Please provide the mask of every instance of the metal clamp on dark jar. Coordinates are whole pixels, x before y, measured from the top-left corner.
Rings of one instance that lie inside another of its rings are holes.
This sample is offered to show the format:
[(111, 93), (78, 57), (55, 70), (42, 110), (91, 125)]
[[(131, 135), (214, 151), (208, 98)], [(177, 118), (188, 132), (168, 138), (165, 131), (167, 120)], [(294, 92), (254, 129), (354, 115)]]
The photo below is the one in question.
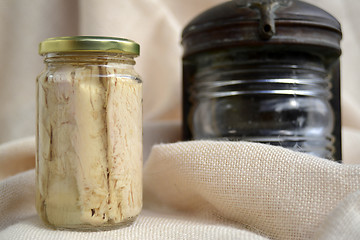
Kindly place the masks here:
[(44, 223), (56, 229), (70, 229), (88, 231), (113, 229), (131, 224), (142, 209), (142, 82), (134, 67), (135, 63), (134, 58), (139, 55), (139, 45), (132, 41), (118, 38), (92, 37), (79, 36), (81, 37), (63, 37), (47, 39), (40, 44), (39, 53), (43, 55), (46, 67), (37, 80), (37, 118), (36, 187), (36, 208)]
[(183, 139), (219, 139), (252, 141), (276, 145), (330, 159), (341, 160), (340, 71), (339, 57), (341, 53), (340, 42), (342, 36), (339, 22), (331, 15), (317, 7), (300, 1), (282, 0), (265, 1), (257, 0), (239, 0), (224, 3), (203, 13), (191, 21), (184, 29), (182, 43), (184, 48), (183, 67)]

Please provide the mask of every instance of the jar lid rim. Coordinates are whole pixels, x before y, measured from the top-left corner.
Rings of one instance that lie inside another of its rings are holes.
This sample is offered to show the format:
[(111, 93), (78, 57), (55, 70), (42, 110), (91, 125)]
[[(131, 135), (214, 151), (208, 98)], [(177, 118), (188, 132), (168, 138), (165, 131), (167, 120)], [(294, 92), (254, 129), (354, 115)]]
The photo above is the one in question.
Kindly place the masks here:
[(120, 53), (134, 55), (138, 56), (140, 53), (140, 48), (139, 44), (131, 40), (123, 38), (112, 37), (98, 36), (66, 36), (64, 37), (55, 37), (46, 39), (39, 44), (39, 54), (42, 55), (47, 53), (56, 52), (107, 52)]
[[(341, 33), (341, 26), (337, 19), (329, 13), (318, 7), (309, 3), (297, 0), (274, 0), (270, 1), (254, 0), (235, 0), (231, 1), (228, 1), (215, 6), (204, 11), (191, 20), (184, 28), (182, 34), (183, 38), (193, 32), (205, 31), (215, 25), (217, 29), (222, 26), (228, 25), (230, 23), (250, 25), (255, 22), (259, 22), (261, 18), (260, 14), (253, 8), (249, 6), (251, 2), (259, 2), (259, 4), (265, 2), (288, 2), (288, 4), (274, 9), (273, 16), (275, 21), (288, 21), (290, 22), (297, 21), (302, 24), (312, 24), (315, 28), (318, 24), (321, 27), (326, 26), (331, 29), (340, 33)], [(272, 10), (267, 9), (267, 13)]]

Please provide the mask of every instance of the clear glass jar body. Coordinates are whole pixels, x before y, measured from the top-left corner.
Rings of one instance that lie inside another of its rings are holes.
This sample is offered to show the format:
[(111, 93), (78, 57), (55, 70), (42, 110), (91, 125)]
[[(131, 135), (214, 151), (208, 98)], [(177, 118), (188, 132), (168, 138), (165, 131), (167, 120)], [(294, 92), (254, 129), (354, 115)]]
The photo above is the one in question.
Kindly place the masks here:
[(111, 53), (84, 53), (49, 53), (45, 55), (46, 69), (37, 77), (37, 119), (36, 184), (36, 206), (38, 213), (45, 224), (57, 229), (70, 229), (86, 231), (91, 231), (113, 229), (130, 224), (140, 212), (142, 207), (142, 83), (134, 68), (134, 56)]
[(183, 128), (185, 139), (243, 140), (271, 144), (329, 159), (333, 159), (334, 149), (334, 138), (332, 134), (334, 126), (334, 114), (329, 101), (331, 97), (330, 86), (330, 74), (322, 59), (314, 54), (302, 50), (285, 51), (281, 49), (267, 49), (262, 51), (258, 49), (248, 50), (235, 48), (203, 53), (184, 59), (184, 91)]

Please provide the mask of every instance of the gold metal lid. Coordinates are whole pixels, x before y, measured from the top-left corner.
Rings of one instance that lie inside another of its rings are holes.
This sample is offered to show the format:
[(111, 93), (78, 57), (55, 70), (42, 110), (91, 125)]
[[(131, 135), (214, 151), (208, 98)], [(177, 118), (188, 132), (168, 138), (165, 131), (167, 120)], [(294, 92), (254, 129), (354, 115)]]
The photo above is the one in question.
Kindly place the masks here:
[(140, 52), (140, 46), (134, 41), (122, 38), (107, 37), (91, 36), (72, 36), (70, 37), (61, 37), (49, 38), (45, 40), (39, 44), (39, 54), (42, 55), (47, 53), (56, 52), (110, 52), (127, 54), (136, 55), (138, 56)]

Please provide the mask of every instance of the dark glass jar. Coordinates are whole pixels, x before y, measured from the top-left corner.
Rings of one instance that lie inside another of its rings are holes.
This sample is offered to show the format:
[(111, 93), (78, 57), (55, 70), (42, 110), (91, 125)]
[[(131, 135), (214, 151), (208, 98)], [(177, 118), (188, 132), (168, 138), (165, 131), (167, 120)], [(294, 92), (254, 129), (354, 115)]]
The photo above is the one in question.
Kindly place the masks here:
[(209, 10), (195, 18), (184, 30), (183, 35), (184, 56), (183, 61), (183, 139), (219, 139), (252, 141), (276, 145), (330, 159), (341, 159), (339, 66), (341, 32), (339, 23), (329, 14), (311, 5), (297, 1), (236, 1), (231, 1)]

